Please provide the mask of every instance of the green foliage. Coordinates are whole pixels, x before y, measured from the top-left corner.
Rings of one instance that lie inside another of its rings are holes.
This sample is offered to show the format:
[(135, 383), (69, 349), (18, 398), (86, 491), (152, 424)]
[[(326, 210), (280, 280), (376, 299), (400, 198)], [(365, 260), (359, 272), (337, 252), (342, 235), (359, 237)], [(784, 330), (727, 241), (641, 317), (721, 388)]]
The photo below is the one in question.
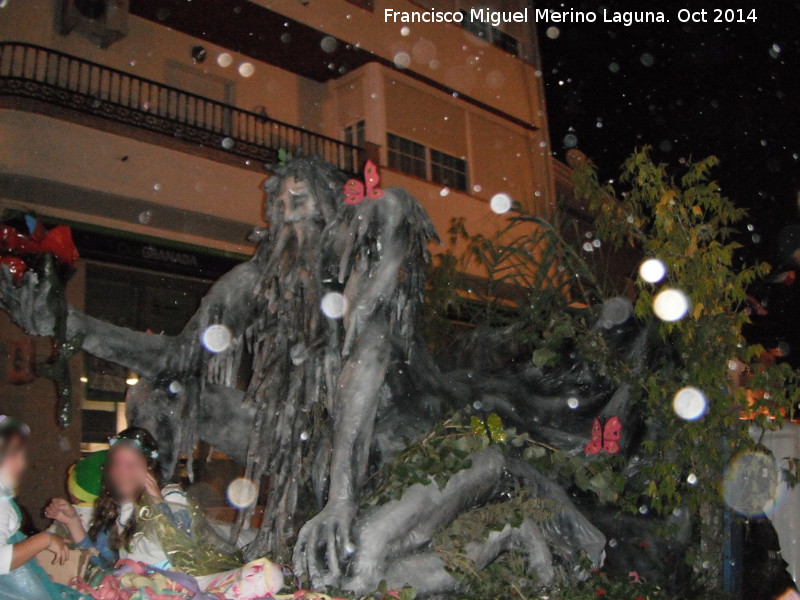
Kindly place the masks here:
[(475, 431), (472, 425), (465, 424), (462, 414), (456, 414), (450, 419), (438, 425), (421, 441), (410, 446), (396, 456), (381, 470), (379, 484), (366, 501), (366, 505), (380, 505), (392, 500), (398, 500), (409, 487), (416, 484), (426, 485), (435, 484), (442, 490), (452, 475), (471, 466), (470, 455), (477, 451), (487, 447), (492, 442), (486, 432)]
[(431, 548), (438, 552), (449, 572), (463, 583), (465, 591), (461, 597), (474, 599), (523, 597), (537, 593), (537, 581), (528, 573), (526, 558), (523, 553), (516, 550), (509, 551), (480, 571), (468, 555), (470, 545), (483, 543), (492, 532), (502, 532), (506, 527), (517, 528), (529, 519), (535, 522), (541, 522), (551, 517), (550, 501), (530, 497), (524, 490), (517, 489), (510, 493), (508, 500), (489, 504), (462, 514), (448, 527), (436, 535), (431, 543)]
[[(723, 195), (710, 173), (718, 161), (712, 157), (682, 166), (677, 172), (651, 160), (647, 147), (634, 153), (622, 166), (622, 175), (616, 185), (600, 182), (592, 164), (574, 173), (575, 194), (589, 200), (596, 217), (596, 236), (606, 245), (631, 247), (643, 258), (659, 258), (667, 267), (666, 279), (653, 285), (630, 273), (635, 283), (634, 314), (644, 327), (651, 324), (655, 341), (664, 350), (643, 368), (639, 356), (629, 357), (610, 351), (604, 336), (591, 328), (597, 319), (596, 302), (609, 296), (580, 257), (546, 222), (518, 212), (496, 237), (469, 236), (460, 220), (453, 223), (450, 242), (464, 244), (467, 250), (459, 259), (452, 250), (436, 256), (441, 271), (433, 277), (428, 311), (437, 313), (439, 322), (428, 320), (435, 350), (443, 348), (456, 331), (443, 317), (457, 315), (474, 327), (505, 328), (531, 351), (531, 361), (542, 370), (581, 357), (594, 363), (617, 385), (629, 384), (641, 414), (659, 435), (642, 443), (639, 452), (642, 461), (634, 477), (622, 477), (623, 458), (608, 456), (589, 462), (506, 431), (507, 449), (519, 448), (524, 458), (541, 470), (632, 513), (644, 508), (665, 516), (680, 506), (687, 506), (700, 528), (700, 540), (686, 559), (713, 588), (721, 568), (721, 487), (726, 466), (738, 452), (756, 447), (741, 416), (752, 416), (761, 427), (775, 428), (792, 415), (800, 396), (799, 375), (786, 364), (770, 365), (758, 360), (765, 350), (747, 343), (741, 330), (749, 321), (745, 308), (748, 286), (770, 272), (767, 264), (745, 265), (738, 258), (735, 234), (746, 214)], [(653, 315), (653, 298), (666, 287), (683, 291), (690, 300), (689, 314), (677, 322), (662, 322)], [(697, 421), (683, 421), (673, 413), (673, 396), (686, 385), (700, 389), (707, 399), (707, 412)], [(469, 264), (482, 266), (489, 278), (482, 284), (458, 274)], [(800, 460), (790, 458), (785, 476), (790, 483), (797, 482)], [(562, 598), (592, 598), (588, 584), (584, 588)], [(636, 598), (615, 590), (611, 598)], [(662, 597), (654, 590), (640, 595), (645, 598)]]
[[(576, 192), (589, 198), (597, 216), (597, 234), (617, 246), (632, 245), (645, 257), (659, 258), (668, 268), (665, 280), (655, 285), (636, 279), (635, 317), (643, 321), (653, 319), (653, 301), (658, 292), (668, 287), (683, 291), (690, 300), (689, 315), (677, 322), (659, 322), (658, 335), (672, 351), (644, 374), (628, 368), (630, 382), (642, 389), (646, 418), (664, 428), (660, 439), (643, 444), (649, 459), (636, 480), (630, 482), (631, 492), (639, 492), (653, 509), (663, 515), (684, 504), (696, 515), (721, 505), (721, 487), (724, 470), (733, 455), (754, 445), (740, 417), (747, 414), (757, 415), (756, 422), (767, 427), (778, 427), (785, 416), (790, 416), (799, 398), (796, 373), (787, 365), (770, 366), (756, 362), (764, 348), (747, 344), (741, 329), (750, 321), (744, 308), (748, 286), (769, 272), (768, 264), (737, 265), (734, 234), (746, 213), (724, 196), (709, 174), (718, 161), (713, 157), (687, 164), (676, 181), (666, 165), (653, 163), (646, 148), (635, 152), (624, 164), (619, 193), (608, 184), (601, 184), (591, 167), (576, 173)], [(694, 386), (703, 392), (709, 405), (704, 417), (695, 421), (681, 421), (672, 412), (672, 397), (684, 386)], [(749, 400), (756, 404), (749, 407), (747, 390), (736, 385), (731, 368), (750, 372), (749, 389), (767, 390), (764, 398), (751, 394)], [(629, 493), (621, 497), (626, 507), (635, 510), (639, 494)], [(717, 538), (716, 549), (721, 532), (707, 529), (703, 533), (705, 539)], [(688, 474), (696, 475), (699, 485), (686, 484)], [(712, 529), (717, 527), (716, 519), (710, 519)]]

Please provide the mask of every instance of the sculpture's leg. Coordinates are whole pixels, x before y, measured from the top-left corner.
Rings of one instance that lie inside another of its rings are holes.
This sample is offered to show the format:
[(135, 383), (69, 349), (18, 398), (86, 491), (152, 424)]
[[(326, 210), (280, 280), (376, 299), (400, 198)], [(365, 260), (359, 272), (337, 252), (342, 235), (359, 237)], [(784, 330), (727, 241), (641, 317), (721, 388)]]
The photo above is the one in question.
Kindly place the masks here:
[(400, 500), (388, 503), (367, 514), (358, 524), (355, 531), (357, 552), (350, 566), (350, 577), (346, 585), (350, 589), (363, 593), (373, 591), (383, 577), (386, 563), (396, 557), (401, 556), (426, 544), (437, 529), (446, 525), (462, 512), (486, 500), (494, 490), (502, 473), (504, 459), (500, 452), (491, 448), (472, 455), (472, 466), (455, 474), (442, 490), (435, 484), (423, 485), (415, 484), (406, 491)]
[(521, 480), (534, 497), (548, 498), (554, 502), (553, 516), (543, 522), (542, 529), (548, 542), (561, 557), (573, 562), (582, 550), (595, 566), (599, 566), (604, 562), (606, 538), (575, 506), (565, 491), (559, 485), (543, 475), (527, 463), (520, 460), (508, 460), (506, 469), (515, 477)]
[[(466, 551), (478, 573), (504, 553), (511, 550), (519, 550), (525, 554), (529, 573), (536, 575), (538, 584), (549, 585), (555, 577), (552, 555), (538, 525), (528, 519), (520, 527), (514, 528), (507, 526), (501, 531), (491, 532), (483, 542), (470, 544)], [(436, 551), (415, 554), (393, 561), (387, 568), (384, 578), (390, 588), (398, 589), (404, 586), (411, 586), (421, 596), (452, 593), (460, 588), (462, 583), (448, 571), (445, 562)]]

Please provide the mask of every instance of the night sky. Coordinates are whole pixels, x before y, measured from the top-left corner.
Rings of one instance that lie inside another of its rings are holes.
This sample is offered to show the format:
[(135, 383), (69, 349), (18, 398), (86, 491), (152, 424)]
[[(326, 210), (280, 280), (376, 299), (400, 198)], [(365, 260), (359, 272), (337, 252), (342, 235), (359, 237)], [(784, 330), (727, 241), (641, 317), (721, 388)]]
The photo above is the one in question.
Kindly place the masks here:
[[(800, 246), (800, 214), (797, 195), (800, 186), (800, 2), (794, 0), (752, 0), (751, 4), (736, 2), (659, 1), (655, 0), (563, 3), (555, 0), (542, 0), (535, 3), (538, 8), (589, 10), (662, 10), (668, 15), (670, 23), (624, 26), (620, 24), (538, 24), (553, 149), (560, 159), (571, 144), (586, 153), (599, 167), (604, 178), (618, 177), (620, 165), (636, 146), (652, 145), (654, 159), (678, 166), (681, 159), (715, 154), (722, 162), (715, 175), (726, 195), (751, 212), (739, 240), (746, 245), (742, 258), (768, 260), (782, 272), (797, 267), (786, 256)], [(800, 360), (800, 328), (793, 322), (800, 313), (800, 280), (793, 285), (775, 284), (757, 287), (753, 293), (767, 305), (770, 316), (759, 319), (753, 338), (771, 344), (782, 342), (795, 347), (793, 362)], [(757, 21), (740, 24), (679, 24), (676, 13), (682, 8), (711, 10), (715, 7), (755, 9)]]

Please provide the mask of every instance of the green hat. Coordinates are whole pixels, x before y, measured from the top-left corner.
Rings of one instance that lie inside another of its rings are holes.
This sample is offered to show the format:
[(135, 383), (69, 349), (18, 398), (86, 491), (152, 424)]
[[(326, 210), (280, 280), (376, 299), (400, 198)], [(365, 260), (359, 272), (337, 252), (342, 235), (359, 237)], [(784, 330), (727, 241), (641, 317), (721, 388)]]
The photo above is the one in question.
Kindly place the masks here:
[(97, 498), (101, 491), (103, 475), (103, 469), (108, 451), (102, 450), (93, 453), (79, 460), (69, 469), (68, 476), (68, 489), (73, 496), (85, 503), (93, 503)]

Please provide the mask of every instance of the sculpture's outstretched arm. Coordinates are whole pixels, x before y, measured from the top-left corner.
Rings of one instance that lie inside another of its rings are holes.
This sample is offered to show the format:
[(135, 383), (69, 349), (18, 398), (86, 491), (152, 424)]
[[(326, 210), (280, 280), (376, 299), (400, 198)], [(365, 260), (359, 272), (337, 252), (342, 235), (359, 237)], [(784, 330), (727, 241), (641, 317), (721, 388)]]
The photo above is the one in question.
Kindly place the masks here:
[[(225, 324), (235, 336), (243, 331), (255, 308), (254, 288), (258, 280), (259, 262), (252, 260), (238, 266), (218, 280), (203, 300), (201, 306), (179, 335), (169, 336), (138, 332), (93, 318), (71, 307), (68, 314), (67, 337), (79, 341), (82, 350), (100, 358), (114, 362), (132, 370), (145, 377), (152, 379), (189, 373), (196, 368), (197, 359), (202, 351), (200, 336), (206, 327), (213, 323)], [(15, 284), (7, 268), (0, 267), (0, 308), (6, 310), (14, 321), (30, 335), (52, 335), (56, 320), (44, 300), (47, 294), (46, 281), (41, 282), (35, 273), (26, 273), (20, 284)]]

